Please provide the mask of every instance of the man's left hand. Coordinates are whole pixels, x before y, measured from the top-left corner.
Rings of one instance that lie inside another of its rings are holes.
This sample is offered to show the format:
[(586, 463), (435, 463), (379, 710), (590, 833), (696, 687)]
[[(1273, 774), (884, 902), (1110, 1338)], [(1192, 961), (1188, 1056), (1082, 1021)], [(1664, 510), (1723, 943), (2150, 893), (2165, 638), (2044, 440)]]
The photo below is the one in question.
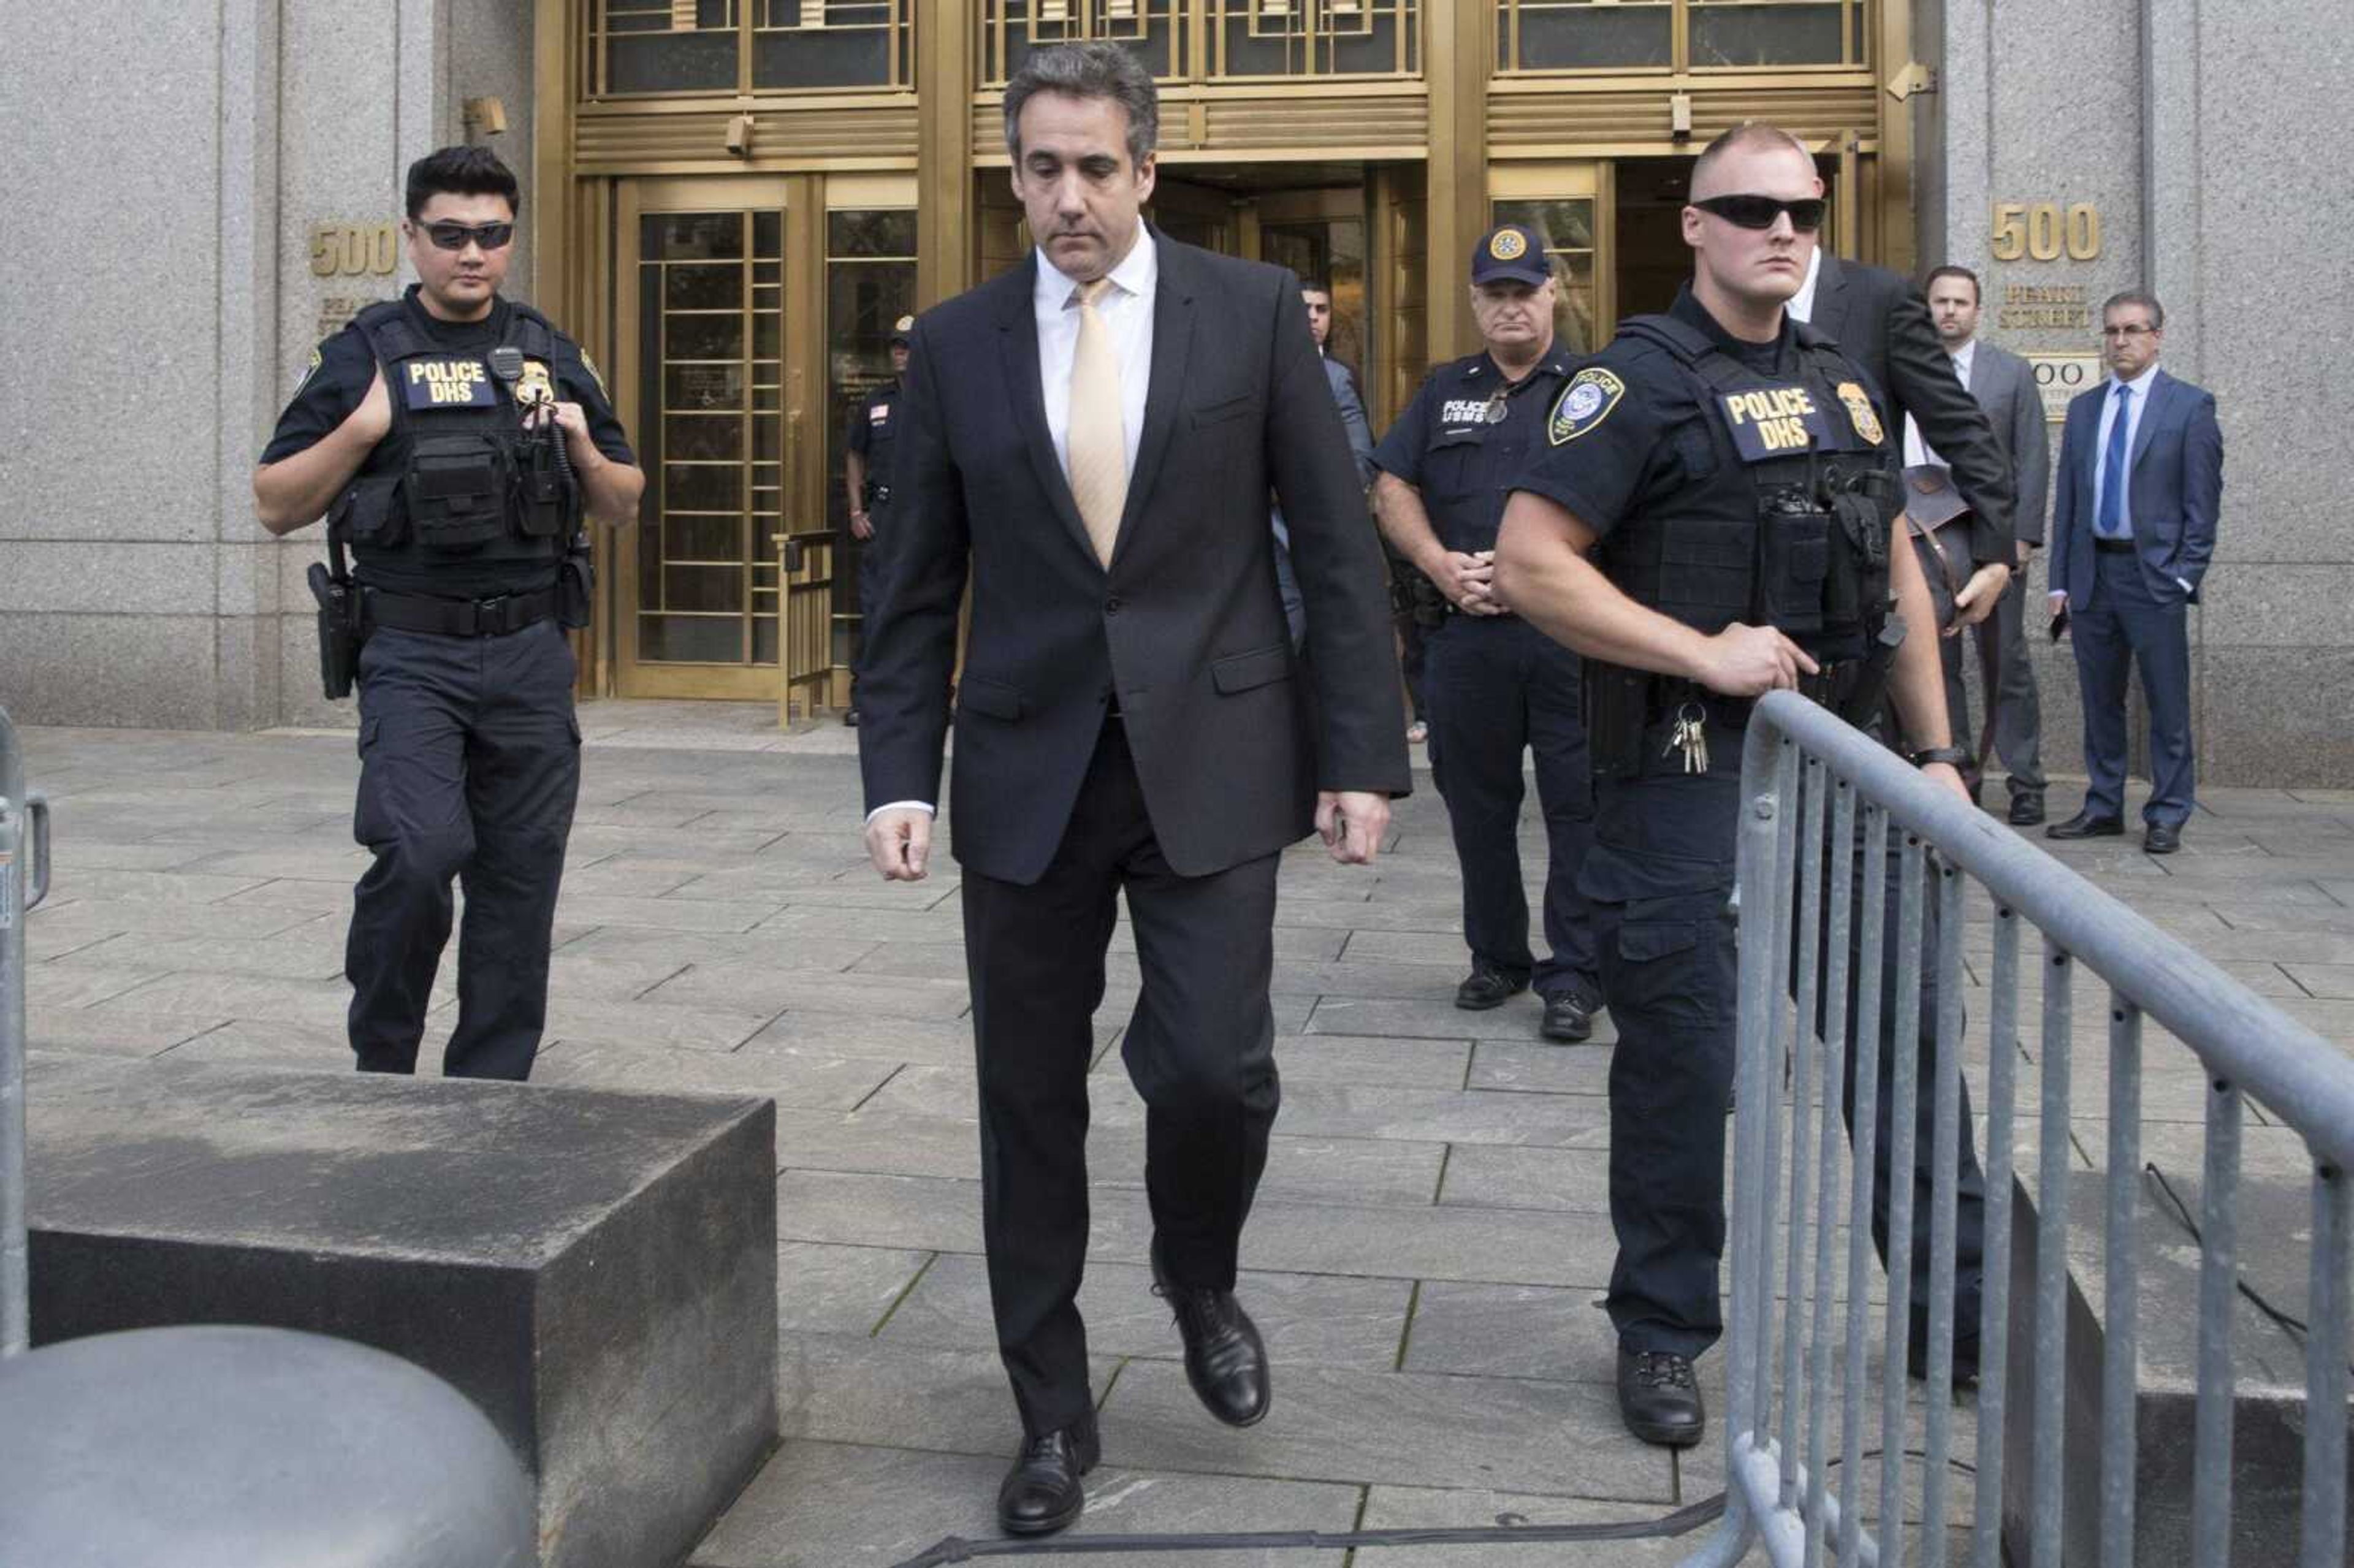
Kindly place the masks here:
[(1947, 789), (1965, 802), (1976, 809), (1976, 803), (1956, 768), (1947, 763), (1930, 763), (1920, 769), (1926, 779)]
[[(557, 402), (552, 406), (556, 426), (564, 434), (567, 449), (576, 468), (587, 466), (587, 461), (595, 455), (584, 407), (577, 402)], [(526, 428), (538, 429), (548, 417), (547, 405), (530, 410), (524, 420)]]
[(2009, 584), (2011, 567), (2001, 562), (1988, 562), (1978, 567), (1970, 579), (1955, 597), (1955, 620), (1944, 635), (1956, 636), (1963, 627), (1978, 625), (1992, 614)]
[(1389, 799), (1382, 793), (1351, 790), (1319, 792), (1315, 821), (1317, 830), (1336, 863), (1346, 864), (1372, 864), (1386, 832), (1391, 814)]

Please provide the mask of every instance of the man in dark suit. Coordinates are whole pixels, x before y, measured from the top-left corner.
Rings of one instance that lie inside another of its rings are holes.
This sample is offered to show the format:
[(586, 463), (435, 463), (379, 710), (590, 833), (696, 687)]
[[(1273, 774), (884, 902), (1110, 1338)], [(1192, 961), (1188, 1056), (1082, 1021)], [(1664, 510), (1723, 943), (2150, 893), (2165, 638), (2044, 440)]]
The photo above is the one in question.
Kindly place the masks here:
[(1901, 414), (1912, 418), (1951, 471), (1953, 482), (1971, 509), (1970, 555), (1977, 570), (1955, 598), (1957, 625), (1976, 625), (1994, 612), (2012, 574), (2014, 493), (2010, 471), (1987, 416), (1954, 375), (1951, 357), (1943, 348), (1921, 292), (1901, 275), (1884, 269), (1840, 260), (1819, 246), (1806, 281), (1787, 308), (1789, 314), (1830, 337)]
[(2187, 618), (2213, 553), (2222, 483), (2222, 444), (2212, 395), (2159, 369), (2165, 313), (2153, 294), (2127, 290), (2104, 305), (2103, 343), (2111, 378), (2072, 400), (2064, 420), (2052, 529), (2050, 609), (2071, 624), (2082, 694), (2089, 789), (2078, 814), (2046, 830), (2056, 840), (2122, 834), (2126, 728), (2124, 710), (2128, 662), (2138, 667), (2150, 712), (2152, 795), (2144, 809), (2146, 852), (2174, 853), (2194, 802)]
[[(1956, 744), (1976, 747), (1976, 770), (1965, 775), (1972, 786), (1998, 755), (2008, 769), (2009, 821), (2027, 827), (2043, 822), (2045, 781), (2040, 758), (2040, 701), (2025, 630), (2026, 575), (2031, 553), (2042, 544), (2049, 491), (2050, 450), (2043, 404), (2028, 361), (1977, 336), (1981, 314), (1980, 282), (1969, 269), (1948, 265), (1931, 271), (1925, 292), (1935, 327), (1956, 377), (1985, 411), (2014, 481), (2015, 572), (1991, 621), (1976, 628), (1983, 654), (1991, 639), (1994, 657), (1980, 662), (1991, 670), (1988, 720), (1981, 736), (1971, 736), (1962, 657), (1964, 638), (1956, 627), (1943, 649), (1948, 715)], [(1946, 460), (1909, 415), (1904, 424), (1907, 469), (1925, 464), (1946, 466)]]
[[(1336, 408), (1290, 273), (1176, 244), (1139, 221), (1154, 185), (1157, 101), (1150, 76), (1118, 45), (1085, 43), (1033, 53), (1005, 91), (1013, 185), (1039, 249), (1018, 269), (918, 317), (895, 466), (895, 531), (862, 668), (861, 750), (872, 861), (887, 879), (926, 874), (964, 590), (970, 580), (970, 630), (956, 700), (952, 801), (976, 1037), (984, 1224), (995, 1325), (1025, 1435), (997, 1505), (1008, 1532), (1043, 1535), (1076, 1519), (1098, 1445), (1077, 1294), (1087, 1247), (1087, 1075), (1108, 941), (1124, 892), (1143, 977), (1122, 1054), (1146, 1107), (1155, 1288), (1174, 1307), (1192, 1388), (1219, 1420), (1247, 1426), (1268, 1409), (1268, 1372), (1258, 1333), (1234, 1297), (1239, 1234), (1263, 1168), (1278, 1098), (1268, 993), (1278, 853), (1314, 829), (1342, 863), (1370, 863), (1389, 821), (1388, 798), (1409, 789), (1380, 557)], [(1308, 620), (1306, 659), (1293, 654), (1276, 589), (1267, 506), (1272, 490), (1288, 518)]]

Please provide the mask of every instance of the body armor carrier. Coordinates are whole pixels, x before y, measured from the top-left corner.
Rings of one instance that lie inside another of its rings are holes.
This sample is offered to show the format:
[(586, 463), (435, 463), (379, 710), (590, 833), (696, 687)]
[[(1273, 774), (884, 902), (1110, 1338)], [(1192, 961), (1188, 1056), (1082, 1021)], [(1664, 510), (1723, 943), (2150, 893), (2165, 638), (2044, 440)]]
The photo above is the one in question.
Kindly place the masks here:
[(1750, 487), (1712, 486), (1671, 516), (1613, 532), (1603, 548), (1606, 570), (1638, 601), (1712, 635), (1734, 622), (1771, 625), (1794, 636), (1832, 643), (1867, 643), (1878, 636), (1890, 607), (1887, 536), (1903, 502), (1893, 452), (1859, 376), (1825, 337), (1798, 323), (1796, 375), (1777, 378), (1749, 369), (1688, 324), (1667, 315), (1628, 320), (1620, 331), (1663, 348), (1695, 383), (1694, 393), (1750, 475)]
[[(362, 567), (377, 559), (479, 564), (525, 561), (555, 566), (563, 560), (579, 513), (577, 487), (559, 461), (560, 434), (544, 440), (524, 429), (515, 389), (492, 373), (493, 351), (453, 351), (435, 344), (414, 326), (402, 302), (387, 302), (363, 311), (353, 322), (375, 355), (390, 395), (392, 426), (329, 514), (331, 538), (347, 542)], [(503, 344), (519, 350), (525, 363), (518, 386), (544, 385), (554, 401), (552, 370), (556, 334), (546, 320), (528, 306), (514, 304)]]

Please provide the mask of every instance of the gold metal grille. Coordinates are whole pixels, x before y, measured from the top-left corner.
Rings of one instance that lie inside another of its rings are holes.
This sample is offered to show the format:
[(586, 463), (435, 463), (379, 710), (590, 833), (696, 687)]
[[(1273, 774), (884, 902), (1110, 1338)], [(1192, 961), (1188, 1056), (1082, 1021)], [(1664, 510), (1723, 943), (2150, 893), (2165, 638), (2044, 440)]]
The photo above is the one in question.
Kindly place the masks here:
[(1871, 66), (1869, 0), (1495, 0), (1496, 68), (1500, 76), (1620, 73), (1649, 70), (1689, 72), (1862, 69)]
[(778, 660), (778, 568), (768, 542), (783, 526), (781, 215), (771, 210), (648, 214), (640, 238), (641, 408), (652, 416), (643, 435), (654, 479), (645, 525), (638, 530), (637, 649), (641, 662), (773, 665)]
[(1171, 84), (1263, 81), (1289, 79), (1397, 79), (1419, 75), (1420, 0), (981, 0), (983, 85), (1002, 85), (1034, 49), (1086, 39), (1116, 40), (1135, 52), (1159, 81)]
[(913, 26), (918, 0), (590, 0), (587, 30), (587, 98), (895, 90), (913, 88)]

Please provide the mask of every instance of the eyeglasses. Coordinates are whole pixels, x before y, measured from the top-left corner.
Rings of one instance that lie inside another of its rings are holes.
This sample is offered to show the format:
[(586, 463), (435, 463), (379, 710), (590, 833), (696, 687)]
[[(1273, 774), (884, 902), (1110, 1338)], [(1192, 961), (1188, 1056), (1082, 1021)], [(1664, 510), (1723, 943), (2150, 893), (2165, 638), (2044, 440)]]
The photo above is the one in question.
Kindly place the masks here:
[(1787, 212), (1796, 231), (1808, 234), (1819, 229), (1826, 213), (1827, 200), (1817, 196), (1787, 201), (1761, 195), (1737, 194), (1695, 199), (1690, 204), (1744, 229), (1763, 231), (1771, 228), (1778, 217)]
[(437, 249), (452, 252), (463, 250), (470, 241), (478, 244), (485, 252), (504, 249), (511, 242), (514, 228), (513, 222), (493, 222), (472, 227), (452, 221), (439, 221), (424, 225), (425, 232)]
[(2158, 329), (2139, 323), (2119, 325), (2105, 325), (2099, 329), (2099, 335), (2105, 339), (2131, 341), (2147, 335), (2154, 335)]

